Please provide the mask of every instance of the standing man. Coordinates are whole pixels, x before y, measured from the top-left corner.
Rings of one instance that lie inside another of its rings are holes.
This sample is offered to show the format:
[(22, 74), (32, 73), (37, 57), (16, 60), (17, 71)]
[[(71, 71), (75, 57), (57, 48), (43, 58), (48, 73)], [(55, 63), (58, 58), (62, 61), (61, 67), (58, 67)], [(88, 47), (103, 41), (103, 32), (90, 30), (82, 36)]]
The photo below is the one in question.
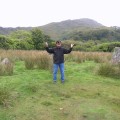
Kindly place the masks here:
[(74, 45), (75, 44), (71, 44), (71, 45), (70, 49), (66, 49), (62, 47), (62, 45), (61, 41), (56, 41), (56, 47), (52, 48), (50, 48), (48, 47), (48, 43), (47, 42), (45, 43), (46, 47), (46, 51), (49, 53), (52, 53), (53, 55), (53, 64), (54, 62), (53, 67), (53, 79), (54, 83), (56, 83), (57, 77), (58, 67), (59, 67), (61, 75), (61, 81), (63, 84), (65, 80), (64, 77), (64, 54), (67, 54), (71, 52)]

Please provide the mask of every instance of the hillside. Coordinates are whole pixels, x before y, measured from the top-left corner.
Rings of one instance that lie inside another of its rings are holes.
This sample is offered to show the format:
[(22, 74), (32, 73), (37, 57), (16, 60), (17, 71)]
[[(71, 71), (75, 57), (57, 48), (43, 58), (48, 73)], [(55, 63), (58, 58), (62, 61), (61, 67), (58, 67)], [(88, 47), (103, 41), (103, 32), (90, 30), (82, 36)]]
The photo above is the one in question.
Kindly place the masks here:
[(10, 34), (10, 33), (15, 31), (18, 30), (30, 30), (34, 27), (18, 27), (14, 28), (10, 27), (4, 28), (5, 27), (0, 27), (0, 34), (5, 35)]
[(103, 25), (91, 19), (85, 18), (81, 19), (71, 20), (67, 20), (59, 22), (54, 22), (40, 27), (45, 33), (49, 35), (54, 39), (64, 39), (65, 36), (70, 33), (74, 31), (84, 30), (85, 29), (98, 28), (103, 27)]
[(46, 29), (50, 28), (63, 29), (65, 30), (70, 29), (75, 29), (81, 27), (86, 27), (84, 28), (88, 27), (93, 28), (97, 28), (103, 26), (103, 25), (91, 19), (85, 18), (81, 19), (71, 20), (67, 20), (59, 22), (54, 22), (43, 26), (40, 28)]
[[(103, 25), (94, 20), (86, 18), (82, 18), (84, 19), (68, 20), (67, 20), (59, 22), (55, 22), (47, 24), (43, 26), (38, 26), (44, 33), (48, 35), (53, 39), (64, 39), (64, 35), (65, 36), (70, 33), (74, 31), (84, 30), (84, 29), (86, 30), (87, 29), (103, 27)], [(18, 30), (30, 30), (34, 27), (22, 27), (10, 28), (12, 27), (8, 28), (10, 27), (6, 28), (0, 27), (0, 34), (9, 34), (11, 32)]]

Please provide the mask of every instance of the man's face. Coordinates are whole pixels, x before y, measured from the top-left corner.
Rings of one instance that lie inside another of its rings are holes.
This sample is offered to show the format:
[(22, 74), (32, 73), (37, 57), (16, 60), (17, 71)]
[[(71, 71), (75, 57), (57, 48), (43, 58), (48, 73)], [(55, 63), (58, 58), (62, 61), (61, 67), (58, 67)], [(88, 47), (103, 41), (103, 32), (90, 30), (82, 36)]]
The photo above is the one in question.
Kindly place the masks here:
[(61, 47), (61, 42), (57, 42), (56, 45), (57, 47)]

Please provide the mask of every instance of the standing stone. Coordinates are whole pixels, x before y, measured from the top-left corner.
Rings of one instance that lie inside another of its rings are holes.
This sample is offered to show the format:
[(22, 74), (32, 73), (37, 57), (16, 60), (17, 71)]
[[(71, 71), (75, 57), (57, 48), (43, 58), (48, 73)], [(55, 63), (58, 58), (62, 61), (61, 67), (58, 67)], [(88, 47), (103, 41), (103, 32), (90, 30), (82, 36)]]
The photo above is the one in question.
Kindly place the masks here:
[(4, 58), (1, 63), (2, 65), (11, 64), (10, 60), (8, 58)]
[(115, 47), (114, 52), (112, 58), (112, 63), (116, 64), (120, 64), (120, 47)]
[(13, 65), (9, 59), (8, 58), (4, 58), (0, 63), (0, 75), (12, 75), (13, 73)]

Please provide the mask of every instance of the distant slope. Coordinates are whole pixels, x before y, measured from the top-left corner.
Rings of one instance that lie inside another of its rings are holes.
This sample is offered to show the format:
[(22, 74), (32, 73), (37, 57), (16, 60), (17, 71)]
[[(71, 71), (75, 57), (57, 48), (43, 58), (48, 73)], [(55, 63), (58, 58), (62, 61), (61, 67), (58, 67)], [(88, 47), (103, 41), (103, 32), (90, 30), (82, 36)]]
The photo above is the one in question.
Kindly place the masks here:
[[(103, 27), (103, 25), (99, 23), (94, 20), (86, 18), (82, 18), (84, 19), (68, 20), (67, 20), (59, 22), (55, 22), (48, 24), (47, 24), (43, 26), (38, 26), (44, 33), (48, 35), (53, 39), (57, 40), (58, 39), (63, 39), (64, 37), (65, 36), (70, 33), (74, 31), (93, 29), (101, 27)], [(31, 27), (24, 27), (10, 28), (6, 28), (0, 27), (0, 34), (8, 34), (13, 31), (20, 30), (29, 30), (33, 28)]]
[(31, 27), (15, 27), (17, 28), (8, 27), (6, 28), (0, 27), (0, 34), (4, 35), (9, 34), (12, 32), (16, 31), (17, 30), (29, 30), (33, 28)]
[(103, 27), (103, 25), (91, 19), (85, 18), (81, 19), (71, 20), (67, 20), (59, 22), (54, 22), (40, 27), (45, 33), (49, 35), (54, 39), (61, 39), (67, 34), (73, 31), (76, 31), (86, 29), (96, 28)]

